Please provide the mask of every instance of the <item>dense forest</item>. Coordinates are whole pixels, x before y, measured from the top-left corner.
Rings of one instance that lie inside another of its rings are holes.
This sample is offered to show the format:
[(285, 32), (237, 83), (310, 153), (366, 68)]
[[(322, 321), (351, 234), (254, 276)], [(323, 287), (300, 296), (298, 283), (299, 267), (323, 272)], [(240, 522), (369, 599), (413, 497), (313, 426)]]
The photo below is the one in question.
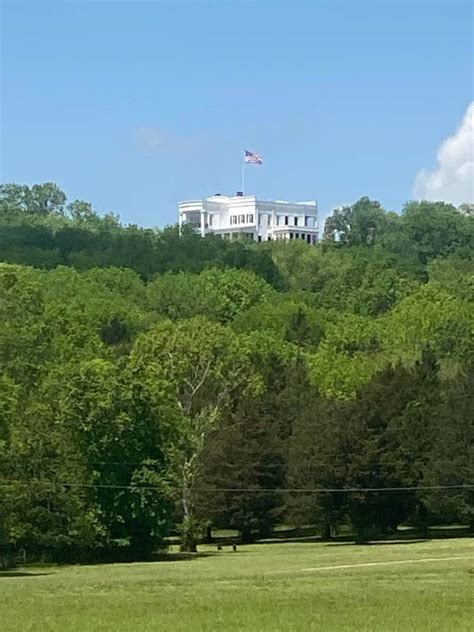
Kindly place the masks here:
[(443, 202), (408, 202), (400, 213), (388, 212), (368, 197), (336, 211), (327, 220), (323, 239), (315, 248), (299, 242), (254, 244), (201, 237), (186, 229), (181, 236), (176, 227), (157, 230), (122, 225), (115, 215), (100, 216), (86, 201), (67, 202), (65, 194), (53, 183), (32, 186), (2, 185), (0, 193), (0, 543), (3, 550), (59, 559), (99, 559), (102, 551), (125, 551), (132, 559), (147, 559), (170, 533), (180, 532), (183, 550), (192, 550), (209, 527), (238, 529), (242, 542), (268, 536), (276, 524), (314, 525), (324, 537), (344, 528), (361, 540), (391, 533), (408, 524), (423, 533), (433, 524), (461, 524), (474, 528), (474, 310), (474, 217)]

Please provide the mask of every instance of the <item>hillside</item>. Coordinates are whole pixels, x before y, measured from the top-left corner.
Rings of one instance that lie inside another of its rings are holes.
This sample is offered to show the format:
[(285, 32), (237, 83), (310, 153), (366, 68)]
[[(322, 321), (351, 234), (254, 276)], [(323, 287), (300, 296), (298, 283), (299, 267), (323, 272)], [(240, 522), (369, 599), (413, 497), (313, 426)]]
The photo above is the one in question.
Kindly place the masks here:
[(0, 540), (9, 551), (23, 548), (60, 559), (121, 546), (138, 558), (146, 558), (175, 528), (181, 532), (183, 547), (192, 550), (207, 525), (238, 529), (243, 542), (264, 536), (279, 522), (316, 525), (323, 535), (344, 527), (361, 539), (394, 531), (401, 524), (412, 524), (423, 532), (429, 525), (456, 522), (473, 526), (474, 352), (473, 218), (444, 203), (410, 202), (396, 215), (367, 198), (334, 213), (326, 224), (325, 239), (315, 247), (300, 243), (251, 244), (199, 237), (187, 229), (181, 237), (175, 227), (155, 230), (123, 225), (114, 215), (100, 216), (84, 201), (68, 203), (62, 190), (49, 183), (30, 188), (4, 184), (0, 192), (0, 508)]

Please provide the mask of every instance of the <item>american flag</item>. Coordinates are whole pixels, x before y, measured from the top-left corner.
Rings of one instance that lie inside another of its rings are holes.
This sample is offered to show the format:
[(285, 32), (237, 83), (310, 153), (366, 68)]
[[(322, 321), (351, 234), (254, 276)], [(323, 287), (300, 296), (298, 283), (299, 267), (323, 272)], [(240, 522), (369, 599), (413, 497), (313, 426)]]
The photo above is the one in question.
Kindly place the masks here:
[(247, 150), (245, 150), (245, 163), (258, 164), (263, 164), (263, 158), (259, 155), (254, 153)]

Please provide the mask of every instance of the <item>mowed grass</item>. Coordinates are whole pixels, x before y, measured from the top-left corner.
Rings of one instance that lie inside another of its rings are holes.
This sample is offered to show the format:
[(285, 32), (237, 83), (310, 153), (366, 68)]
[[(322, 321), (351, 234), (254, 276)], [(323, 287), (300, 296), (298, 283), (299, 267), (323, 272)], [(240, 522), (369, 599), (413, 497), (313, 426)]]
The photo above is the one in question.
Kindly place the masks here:
[(460, 632), (474, 629), (473, 584), (474, 542), (467, 539), (455, 539), (408, 543), (384, 543), (369, 545), (314, 543), (272, 543), (243, 546), (235, 553), (227, 546), (221, 553), (210, 547), (200, 547), (209, 554), (192, 559), (145, 563), (37, 568), (24, 569), (12, 576), (5, 572), (0, 578), (0, 631), (90, 630), (139, 631), (208, 631), (212, 630), (287, 631), (329, 630), (366, 631), (439, 631)]

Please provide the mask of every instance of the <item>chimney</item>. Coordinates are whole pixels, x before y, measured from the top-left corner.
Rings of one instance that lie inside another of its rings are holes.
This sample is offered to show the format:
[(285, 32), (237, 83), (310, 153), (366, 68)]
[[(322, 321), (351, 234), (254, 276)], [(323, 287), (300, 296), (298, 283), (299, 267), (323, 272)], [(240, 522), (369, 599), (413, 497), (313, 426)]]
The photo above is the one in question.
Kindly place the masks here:
[(243, 197), (243, 191), (237, 191), (236, 194), (237, 197)]
[(214, 196), (221, 196), (221, 193), (215, 193)]

